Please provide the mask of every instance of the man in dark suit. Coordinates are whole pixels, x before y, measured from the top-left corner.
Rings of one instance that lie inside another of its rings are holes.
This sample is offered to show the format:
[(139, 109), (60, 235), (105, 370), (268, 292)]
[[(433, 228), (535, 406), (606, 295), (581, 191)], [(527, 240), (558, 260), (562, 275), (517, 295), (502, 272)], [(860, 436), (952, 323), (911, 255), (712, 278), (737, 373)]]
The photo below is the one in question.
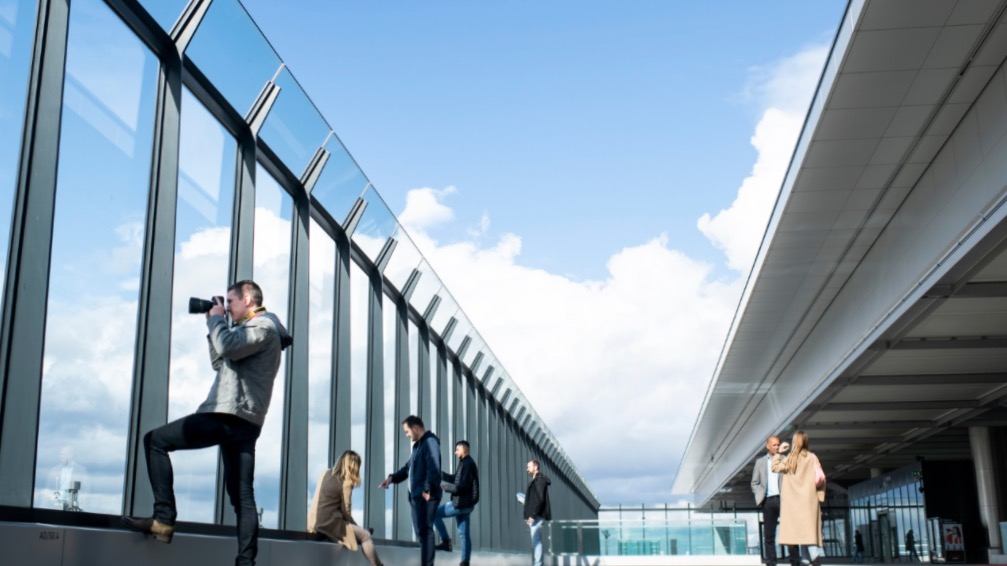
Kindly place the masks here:
[[(767, 454), (758, 458), (755, 462), (751, 484), (756, 503), (763, 511), (764, 546), (765, 562), (766, 566), (777, 566), (776, 534), (780, 513), (780, 487), (782, 480), (781, 474), (773, 472), (771, 468), (772, 457), (780, 450), (780, 440), (776, 435), (768, 437), (766, 446)], [(791, 566), (800, 566), (799, 550), (797, 546), (789, 546), (788, 551)]]

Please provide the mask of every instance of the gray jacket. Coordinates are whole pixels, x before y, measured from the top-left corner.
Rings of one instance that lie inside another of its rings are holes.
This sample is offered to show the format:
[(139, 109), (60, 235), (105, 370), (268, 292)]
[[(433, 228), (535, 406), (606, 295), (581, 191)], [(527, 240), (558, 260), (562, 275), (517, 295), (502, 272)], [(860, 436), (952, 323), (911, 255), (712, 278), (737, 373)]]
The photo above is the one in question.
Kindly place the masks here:
[[(755, 461), (751, 486), (757, 506), (762, 506), (766, 496), (769, 473), (768, 468), (768, 462), (772, 460), (767, 454), (759, 458)], [(782, 486), (782, 478), (783, 474), (777, 474), (778, 486)]]
[(274, 313), (265, 312), (241, 324), (228, 327), (225, 316), (212, 316), (207, 319), (209, 352), (212, 366), (217, 372), (215, 380), (207, 398), (197, 409), (197, 413), (223, 413), (232, 414), (261, 426), (264, 420), (271, 399), (274, 380), (279, 369), (283, 346), (291, 341), (290, 335)]

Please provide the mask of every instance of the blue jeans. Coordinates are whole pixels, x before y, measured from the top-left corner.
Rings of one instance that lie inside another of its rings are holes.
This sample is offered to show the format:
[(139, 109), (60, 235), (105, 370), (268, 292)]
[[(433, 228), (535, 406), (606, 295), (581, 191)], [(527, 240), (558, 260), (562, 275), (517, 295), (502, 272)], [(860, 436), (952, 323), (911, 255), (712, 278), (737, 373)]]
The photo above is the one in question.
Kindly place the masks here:
[(260, 426), (233, 415), (218, 413), (198, 413), (181, 418), (149, 431), (143, 438), (149, 477), (154, 497), (154, 518), (167, 525), (174, 525), (177, 513), (173, 487), (173, 470), (169, 455), (172, 451), (204, 448), (216, 445), (220, 447), (223, 463), (226, 490), (236, 514), (239, 552), (236, 561), (237, 565), (254, 564), (257, 553), (258, 517), (253, 487), (256, 441), (261, 431)]
[(533, 566), (543, 566), (543, 554), (542, 529), (544, 522), (543, 518), (538, 518), (529, 526), (533, 551)]
[(470, 515), (474, 508), (470, 507), (461, 509), (455, 507), (452, 501), (439, 506), (437, 510), (434, 522), (434, 526), (442, 540), (448, 540), (447, 530), (443, 519), (446, 517), (455, 517), (457, 523), (461, 548), (460, 562), (469, 562), (471, 553), (471, 543), (469, 527), (471, 518)]
[(433, 495), (429, 501), (424, 500), (422, 496), (416, 498), (410, 497), (410, 500), (414, 530), (421, 547), (421, 566), (434, 566), (435, 547), (433, 525), (440, 499), (439, 494), (435, 498)]

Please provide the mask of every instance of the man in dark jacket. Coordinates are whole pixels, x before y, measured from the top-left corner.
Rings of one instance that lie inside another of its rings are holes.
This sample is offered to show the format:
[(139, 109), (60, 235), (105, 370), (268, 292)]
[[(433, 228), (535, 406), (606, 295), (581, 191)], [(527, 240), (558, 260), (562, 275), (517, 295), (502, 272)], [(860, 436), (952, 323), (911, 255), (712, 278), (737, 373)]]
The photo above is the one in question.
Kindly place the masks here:
[(434, 537), (432, 525), (442, 495), (440, 449), (439, 439), (431, 432), (426, 430), (423, 422), (419, 417), (411, 415), (402, 422), (403, 431), (413, 444), (409, 461), (402, 468), (388, 476), (379, 486), (386, 490), (390, 484), (409, 480), (409, 501), (411, 506), (414, 530), (421, 547), (421, 566), (434, 566)]
[(465, 440), (459, 440), (455, 445), (455, 454), (459, 460), (454, 475), (443, 472), (443, 480), (448, 484), (444, 489), (452, 494), (451, 501), (438, 507), (434, 523), (435, 528), (440, 536), (442, 542), (435, 547), (439, 550), (452, 551), (452, 544), (443, 520), (446, 517), (455, 517), (461, 542), (461, 559), (460, 566), (468, 566), (471, 554), (470, 524), (471, 514), (479, 500), (480, 488), (478, 467), (470, 454), (470, 444)]
[(532, 479), (527, 489), (524, 502), (524, 518), (529, 526), (533, 550), (533, 566), (542, 566), (543, 560), (542, 527), (545, 520), (551, 520), (551, 511), (548, 488), (552, 481), (540, 472), (540, 463), (534, 459), (527, 463), (527, 472)]

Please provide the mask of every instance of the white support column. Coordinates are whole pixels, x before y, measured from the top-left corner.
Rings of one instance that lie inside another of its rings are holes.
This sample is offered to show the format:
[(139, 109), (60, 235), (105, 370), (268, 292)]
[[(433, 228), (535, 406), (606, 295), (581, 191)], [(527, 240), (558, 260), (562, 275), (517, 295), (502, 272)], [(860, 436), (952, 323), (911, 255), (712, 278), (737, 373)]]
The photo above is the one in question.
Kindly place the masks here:
[(999, 516), (997, 501), (997, 488), (992, 458), (989, 430), (987, 427), (969, 427), (970, 444), (976, 479), (980, 518), (987, 531), (989, 543), (989, 555), (1000, 555), (1002, 551), (998, 520)]

